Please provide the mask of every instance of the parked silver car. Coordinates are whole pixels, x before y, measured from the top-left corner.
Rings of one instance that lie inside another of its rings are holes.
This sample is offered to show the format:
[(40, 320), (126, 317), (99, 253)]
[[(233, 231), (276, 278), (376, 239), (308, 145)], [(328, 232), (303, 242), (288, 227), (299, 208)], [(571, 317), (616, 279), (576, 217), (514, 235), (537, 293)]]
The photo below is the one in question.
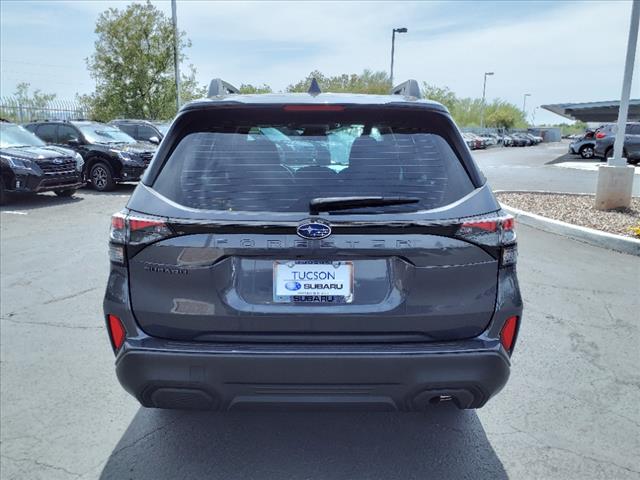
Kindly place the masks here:
[(587, 131), (585, 135), (573, 141), (569, 146), (569, 153), (579, 155), (585, 159), (590, 159), (594, 157), (595, 141), (595, 132), (591, 131)]

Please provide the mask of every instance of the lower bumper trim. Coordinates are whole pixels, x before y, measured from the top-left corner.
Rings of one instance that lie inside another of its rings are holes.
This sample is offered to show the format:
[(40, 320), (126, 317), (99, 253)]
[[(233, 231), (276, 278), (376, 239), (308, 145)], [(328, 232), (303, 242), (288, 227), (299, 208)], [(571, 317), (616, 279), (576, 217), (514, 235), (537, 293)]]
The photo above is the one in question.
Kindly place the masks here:
[(510, 366), (507, 356), (499, 349), (406, 355), (394, 353), (385, 355), (361, 353), (351, 354), (324, 354), (306, 353), (294, 354), (210, 353), (158, 351), (126, 347), (118, 356), (116, 370), (120, 383), (146, 407), (165, 408), (223, 410), (301, 409), (322, 410), (384, 410), (419, 411), (434, 403), (450, 400), (460, 408), (478, 408), (502, 388), (508, 379)]

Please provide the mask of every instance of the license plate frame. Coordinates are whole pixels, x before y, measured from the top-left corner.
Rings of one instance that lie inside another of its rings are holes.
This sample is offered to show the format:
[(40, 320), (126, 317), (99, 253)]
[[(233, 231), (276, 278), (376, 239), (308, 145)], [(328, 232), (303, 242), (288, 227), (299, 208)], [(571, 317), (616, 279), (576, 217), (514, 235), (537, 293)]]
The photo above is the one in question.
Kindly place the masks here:
[[(292, 260), (273, 260), (273, 303), (307, 304), (316, 305), (345, 304), (352, 303), (354, 298), (354, 265), (352, 261)], [(342, 288), (305, 288), (306, 285), (321, 286), (338, 286)], [(312, 277), (305, 281), (304, 277)], [(293, 274), (299, 272), (298, 276)], [(313, 274), (318, 271), (318, 275)]]

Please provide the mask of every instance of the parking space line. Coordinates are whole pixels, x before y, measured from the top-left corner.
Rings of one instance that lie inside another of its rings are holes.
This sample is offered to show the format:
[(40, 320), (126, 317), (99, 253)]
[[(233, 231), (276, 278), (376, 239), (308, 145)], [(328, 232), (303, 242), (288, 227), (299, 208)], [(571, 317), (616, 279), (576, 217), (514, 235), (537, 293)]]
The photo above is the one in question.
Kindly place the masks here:
[(1, 213), (11, 214), (18, 215), (28, 215), (28, 212), (20, 211), (2, 211)]

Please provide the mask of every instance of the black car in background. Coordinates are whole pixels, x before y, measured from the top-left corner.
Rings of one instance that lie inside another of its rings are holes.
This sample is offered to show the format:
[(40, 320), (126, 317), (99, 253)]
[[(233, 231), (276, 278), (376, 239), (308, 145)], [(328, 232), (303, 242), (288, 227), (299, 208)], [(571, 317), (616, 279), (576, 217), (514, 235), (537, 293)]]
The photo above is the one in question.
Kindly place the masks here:
[(114, 126), (92, 121), (43, 121), (29, 124), (25, 127), (49, 144), (58, 145), (70, 148), (81, 154), (85, 162), (84, 172), (87, 179), (97, 191), (111, 191), (118, 182), (138, 181), (154, 155), (156, 146), (147, 142), (139, 142)]
[(136, 140), (156, 144), (160, 142), (166, 133), (169, 124), (155, 123), (146, 120), (130, 119), (114, 119), (107, 124), (115, 126)]
[[(614, 145), (616, 132), (616, 124), (605, 124), (596, 130), (595, 135), (595, 144), (594, 153), (596, 157), (607, 159), (613, 156)], [(626, 126), (623, 150), (623, 157), (626, 158), (628, 163), (633, 164), (637, 164), (640, 160), (640, 123), (636, 122), (629, 122)]]
[(0, 204), (4, 204), (9, 193), (36, 193), (48, 191), (54, 191), (58, 196), (69, 197), (79, 188), (84, 185), (82, 173), (84, 162), (82, 156), (71, 150), (58, 147), (48, 146), (32, 133), (20, 126), (9, 122), (0, 122)]

